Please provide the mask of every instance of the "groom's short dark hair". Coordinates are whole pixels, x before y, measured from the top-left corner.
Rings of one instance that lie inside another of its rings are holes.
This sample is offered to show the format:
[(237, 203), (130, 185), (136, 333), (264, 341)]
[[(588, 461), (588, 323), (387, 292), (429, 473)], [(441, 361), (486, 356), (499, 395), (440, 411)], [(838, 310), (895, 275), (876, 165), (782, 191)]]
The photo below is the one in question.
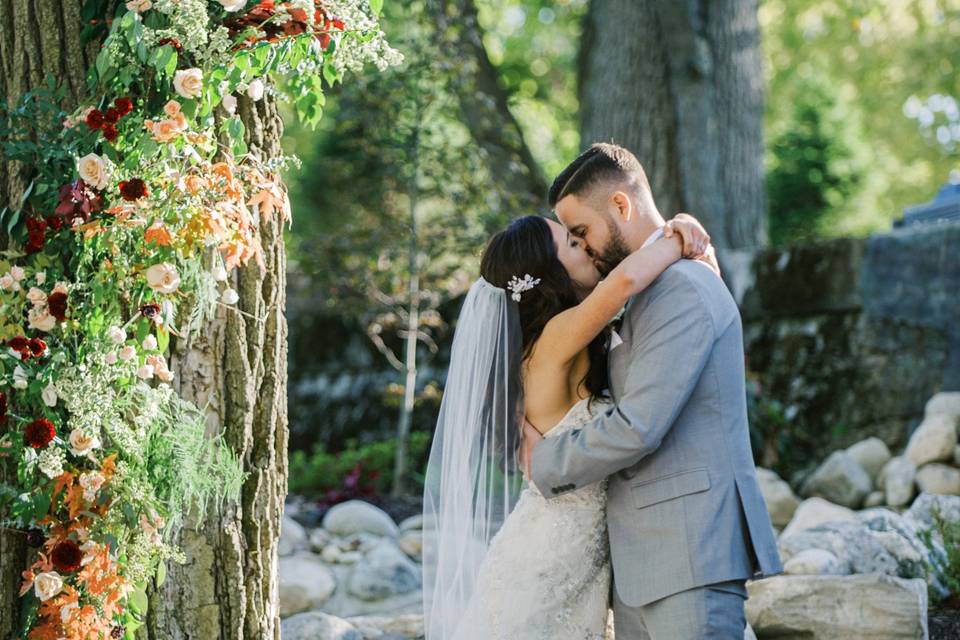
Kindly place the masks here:
[(583, 195), (602, 182), (609, 181), (617, 181), (626, 182), (634, 187), (649, 190), (649, 184), (642, 166), (634, 154), (625, 148), (611, 143), (594, 143), (566, 167), (556, 178), (549, 189), (548, 195), (549, 207), (554, 208), (557, 202), (568, 195)]

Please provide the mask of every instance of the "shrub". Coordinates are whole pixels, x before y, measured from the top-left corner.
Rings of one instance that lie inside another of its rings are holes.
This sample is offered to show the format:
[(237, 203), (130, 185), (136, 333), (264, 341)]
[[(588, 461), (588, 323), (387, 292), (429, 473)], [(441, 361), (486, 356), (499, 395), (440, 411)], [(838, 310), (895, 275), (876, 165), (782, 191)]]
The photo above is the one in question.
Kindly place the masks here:
[(953, 608), (960, 608), (960, 521), (953, 522), (944, 517), (938, 505), (934, 504), (931, 510), (934, 525), (932, 529), (923, 530), (918, 533), (929, 551), (930, 562), (927, 569), (949, 592), (945, 596), (932, 587), (929, 591), (931, 605), (946, 605)]

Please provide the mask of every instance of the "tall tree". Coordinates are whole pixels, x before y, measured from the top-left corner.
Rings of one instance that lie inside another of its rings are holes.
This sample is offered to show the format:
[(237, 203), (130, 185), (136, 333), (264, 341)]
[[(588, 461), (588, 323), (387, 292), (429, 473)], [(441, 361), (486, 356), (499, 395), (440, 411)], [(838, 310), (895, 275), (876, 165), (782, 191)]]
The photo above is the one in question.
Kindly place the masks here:
[(596, 141), (615, 141), (636, 153), (648, 173), (656, 201), (666, 216), (682, 210), (694, 212), (705, 223), (718, 247), (751, 247), (766, 242), (762, 128), (763, 92), (757, 0), (592, 0), (585, 18), (580, 67), (581, 132), (583, 145)]
[[(9, 106), (14, 105), (28, 91), (43, 84), (48, 73), (60, 79), (66, 91), (64, 108), (73, 109), (85, 95), (85, 71), (96, 55), (95, 46), (82, 47), (80, 36), (82, 0), (62, 0), (55, 12), (42, 0), (0, 0), (0, 94)], [(26, 566), (26, 546), (23, 534), (0, 528), (0, 638), (10, 638), (19, 628), (19, 590), (22, 572)], [(0, 156), (0, 207), (18, 208), (19, 202), (29, 178), (29, 168)], [(0, 247), (7, 247), (6, 229), (0, 229)]]

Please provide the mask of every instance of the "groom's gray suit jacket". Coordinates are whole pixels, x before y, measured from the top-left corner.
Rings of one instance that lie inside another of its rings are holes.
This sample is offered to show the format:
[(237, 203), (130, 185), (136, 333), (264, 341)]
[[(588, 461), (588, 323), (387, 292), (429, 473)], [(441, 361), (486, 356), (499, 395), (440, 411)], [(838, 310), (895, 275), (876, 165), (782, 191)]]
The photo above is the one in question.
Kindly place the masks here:
[(547, 497), (556, 496), (610, 476), (607, 515), (615, 586), (620, 599), (634, 608), (689, 589), (715, 583), (771, 575), (782, 571), (769, 515), (758, 484), (749, 439), (745, 390), (742, 328), (739, 310), (723, 282), (704, 264), (682, 259), (667, 269), (653, 284), (629, 302), (620, 332), (623, 343), (610, 351), (610, 384), (616, 406), (580, 428), (544, 440), (533, 450), (532, 481)]

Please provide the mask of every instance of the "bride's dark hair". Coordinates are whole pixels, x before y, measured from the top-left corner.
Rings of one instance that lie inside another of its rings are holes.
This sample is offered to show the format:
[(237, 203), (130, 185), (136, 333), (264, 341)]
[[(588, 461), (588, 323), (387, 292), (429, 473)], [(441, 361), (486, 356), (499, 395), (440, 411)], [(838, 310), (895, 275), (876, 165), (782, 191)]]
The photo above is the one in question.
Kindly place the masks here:
[[(527, 359), (549, 320), (558, 314), (578, 304), (579, 300), (574, 282), (559, 259), (552, 232), (546, 220), (540, 216), (530, 215), (515, 220), (505, 229), (494, 235), (487, 244), (481, 260), (480, 273), (485, 280), (494, 286), (506, 289), (509, 281), (515, 276), (521, 279), (527, 274), (540, 281), (533, 289), (523, 292), (518, 304), (522, 338), (523, 359)], [(592, 341), (588, 347), (590, 365), (587, 374), (581, 382), (594, 398), (601, 396), (608, 386), (606, 360), (606, 329)]]

